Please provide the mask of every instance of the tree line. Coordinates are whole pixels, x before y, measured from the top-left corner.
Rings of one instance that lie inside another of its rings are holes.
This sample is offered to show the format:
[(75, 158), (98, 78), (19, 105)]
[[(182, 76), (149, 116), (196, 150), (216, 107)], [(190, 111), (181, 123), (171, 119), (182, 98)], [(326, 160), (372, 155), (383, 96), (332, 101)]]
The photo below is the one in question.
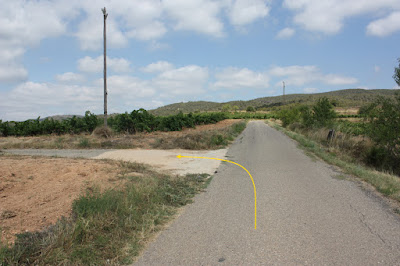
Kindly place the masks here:
[[(133, 134), (139, 132), (150, 132), (158, 130), (163, 131), (178, 131), (184, 128), (192, 128), (198, 125), (215, 123), (228, 118), (228, 114), (219, 112), (213, 113), (185, 114), (181, 113), (164, 117), (154, 116), (144, 109), (134, 110), (130, 113), (118, 114), (108, 118), (108, 124), (115, 132), (122, 133), (128, 133)], [(87, 110), (84, 117), (80, 117), (74, 116), (70, 118), (62, 120), (56, 120), (49, 118), (42, 120), (38, 117), (37, 119), (18, 122), (8, 121), (4, 122), (0, 119), (0, 136), (6, 137), (9, 136), (33, 136), (57, 134), (55, 135), (69, 134), (92, 133), (95, 128), (101, 126), (104, 122), (94, 114)]]

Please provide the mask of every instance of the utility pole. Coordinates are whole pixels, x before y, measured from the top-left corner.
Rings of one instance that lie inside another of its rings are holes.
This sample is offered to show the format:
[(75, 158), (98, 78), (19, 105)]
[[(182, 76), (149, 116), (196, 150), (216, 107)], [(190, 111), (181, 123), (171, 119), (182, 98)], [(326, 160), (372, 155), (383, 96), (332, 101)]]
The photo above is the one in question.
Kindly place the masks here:
[(285, 82), (283, 81), (282, 80), (283, 84), (283, 101), (285, 104)]
[(107, 94), (108, 96), (107, 87), (107, 74), (106, 55), (106, 21), (108, 14), (106, 13), (106, 9), (105, 6), (102, 10), (104, 17), (104, 29), (103, 33), (104, 39), (104, 126), (107, 127)]

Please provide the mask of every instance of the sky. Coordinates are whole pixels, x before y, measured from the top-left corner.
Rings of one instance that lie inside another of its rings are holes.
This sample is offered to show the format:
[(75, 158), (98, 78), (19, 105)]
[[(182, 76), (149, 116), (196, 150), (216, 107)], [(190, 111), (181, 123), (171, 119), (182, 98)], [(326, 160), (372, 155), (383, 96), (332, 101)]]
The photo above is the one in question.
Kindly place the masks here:
[(286, 93), (317, 93), (352, 88), (377, 89), (399, 89), (392, 77), (400, 55), (400, 0), (216, 0), (0, 0), (0, 120), (17, 121), (54, 115), (71, 114), (83, 115), (87, 109), (96, 114), (103, 114), (103, 7), (107, 8), (107, 57), (108, 113), (124, 113), (141, 108), (152, 109), (172, 103), (203, 100), (219, 102), (282, 95), (282, 81), (286, 83)]

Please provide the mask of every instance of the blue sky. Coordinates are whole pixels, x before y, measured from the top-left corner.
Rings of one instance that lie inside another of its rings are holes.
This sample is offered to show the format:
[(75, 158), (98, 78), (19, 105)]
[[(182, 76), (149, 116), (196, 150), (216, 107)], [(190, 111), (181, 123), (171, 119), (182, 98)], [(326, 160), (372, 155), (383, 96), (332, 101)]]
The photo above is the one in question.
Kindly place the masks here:
[(223, 102), (233, 100), (247, 100), (260, 97), (281, 95), (282, 81), (286, 81), (286, 93), (314, 93), (351, 88), (382, 89), (398, 88), (392, 77), (399, 53), (400, 33), (400, 0), (283, 0), (106, 0), (97, 1), (81, 0), (0, 0), (0, 115), (1, 120), (22, 120), (59, 114), (83, 114), (87, 109), (98, 114), (103, 113), (103, 68), (102, 45), (103, 16), (100, 8), (105, 6), (109, 14), (107, 22), (109, 113), (130, 111), (140, 108), (150, 109), (176, 102), (202, 100)]

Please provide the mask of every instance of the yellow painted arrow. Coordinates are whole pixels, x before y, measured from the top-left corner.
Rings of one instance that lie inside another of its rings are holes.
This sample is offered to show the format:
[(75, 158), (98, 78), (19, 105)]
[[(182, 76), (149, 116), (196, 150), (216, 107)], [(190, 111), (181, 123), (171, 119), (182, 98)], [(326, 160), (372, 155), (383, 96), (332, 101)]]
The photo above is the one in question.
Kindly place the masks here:
[(181, 159), (182, 158), (192, 158), (203, 159), (207, 159), (223, 161), (231, 163), (236, 165), (240, 167), (246, 171), (250, 177), (253, 185), (254, 191), (254, 218), (254, 227), (256, 230), (257, 226), (257, 206), (256, 193), (256, 189), (255, 184), (253, 178), (250, 173), (246, 168), (239, 164), (235, 162), (223, 159), (217, 158), (204, 157), (188, 156), (177, 155), (177, 158)]

